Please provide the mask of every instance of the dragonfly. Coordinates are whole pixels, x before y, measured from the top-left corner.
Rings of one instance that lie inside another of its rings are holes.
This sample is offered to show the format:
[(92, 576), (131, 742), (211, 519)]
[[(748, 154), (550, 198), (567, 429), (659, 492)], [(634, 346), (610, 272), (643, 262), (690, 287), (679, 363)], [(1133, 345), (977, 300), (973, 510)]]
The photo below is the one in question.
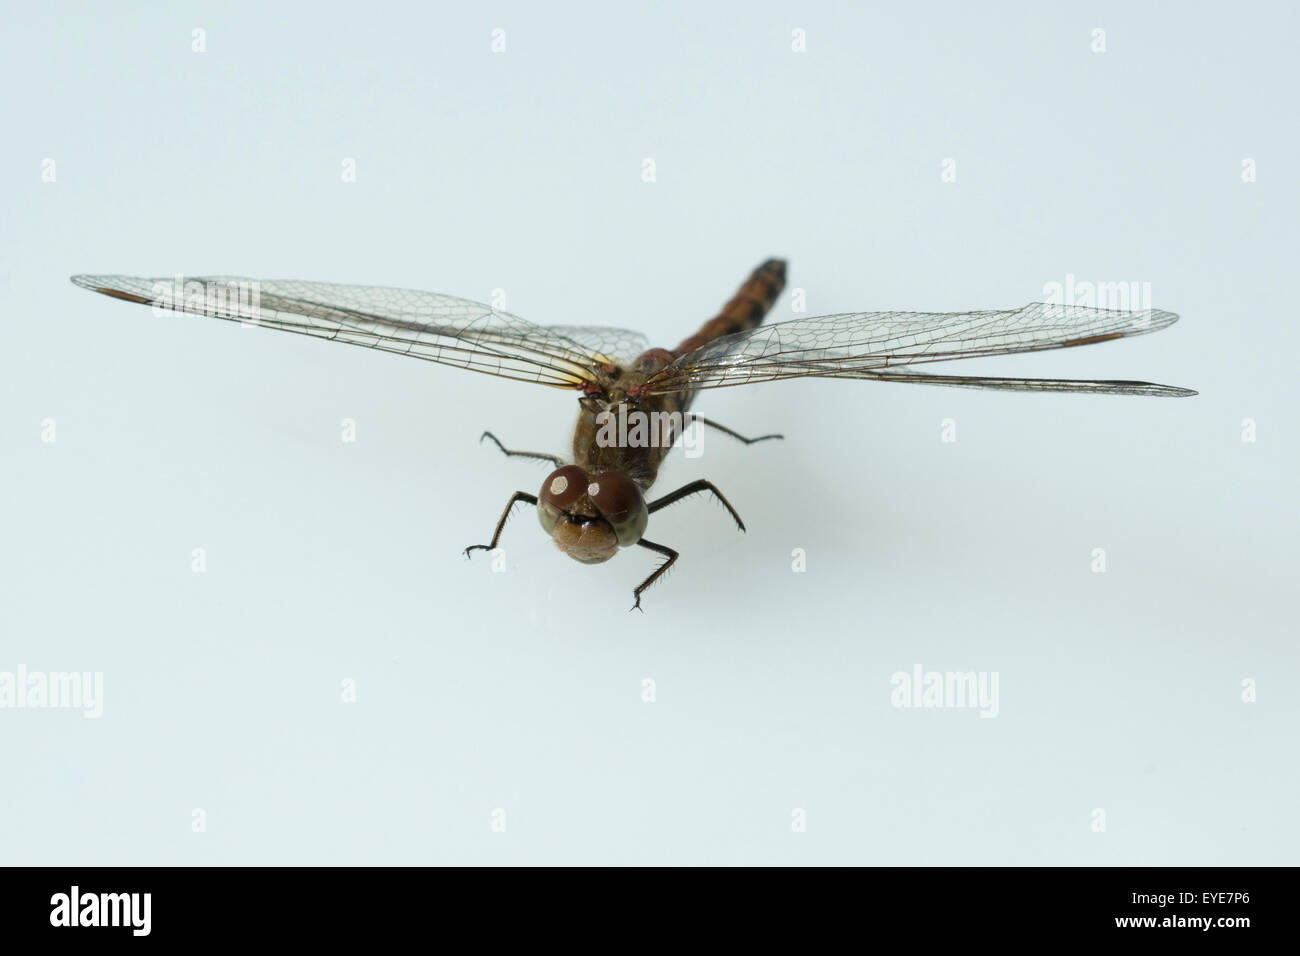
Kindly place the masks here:
[(699, 391), (796, 378), (822, 378), (1001, 390), (1183, 397), (1197, 394), (1190, 389), (1138, 381), (1000, 377), (950, 374), (917, 367), (934, 363), (1089, 345), (1162, 330), (1178, 320), (1177, 314), (1161, 310), (1123, 311), (1038, 302), (1015, 309), (940, 313), (884, 311), (819, 315), (762, 325), (786, 283), (787, 263), (775, 257), (760, 264), (715, 315), (673, 349), (653, 348), (641, 333), (601, 326), (538, 325), (483, 303), (432, 292), (295, 280), (259, 280), (226, 276), (149, 278), (108, 275), (73, 275), (73, 284), (120, 300), (152, 306), (157, 311), (197, 314), (371, 348), (523, 382), (576, 391), (580, 408), (570, 457), (507, 448), (490, 431), (482, 434), (508, 456), (543, 460), (554, 465), (537, 494), (516, 490), (507, 502), (488, 544), (471, 545), (464, 554), (496, 550), (515, 505), (534, 506), (541, 525), (561, 552), (582, 563), (597, 564), (632, 546), (652, 551), (664, 559), (634, 590), (633, 610), (641, 609), (642, 594), (677, 562), (680, 552), (644, 537), (650, 516), (697, 493), (716, 497), (742, 532), (746, 528), (735, 508), (712, 482), (700, 478), (650, 501), (648, 493), (667, 454), (688, 426), (697, 423), (748, 444), (783, 436), (748, 437), (688, 410)]

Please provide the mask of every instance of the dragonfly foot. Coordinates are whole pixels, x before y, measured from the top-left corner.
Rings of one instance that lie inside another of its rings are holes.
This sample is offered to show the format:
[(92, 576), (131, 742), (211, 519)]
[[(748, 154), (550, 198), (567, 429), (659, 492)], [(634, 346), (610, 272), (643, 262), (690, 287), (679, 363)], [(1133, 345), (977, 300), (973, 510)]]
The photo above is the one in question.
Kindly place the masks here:
[(666, 558), (665, 562), (660, 566), (634, 590), (635, 603), (631, 610), (640, 610), (644, 613), (641, 607), (641, 594), (669, 569), (679, 557), (679, 553), (669, 547), (650, 542), (643, 538), (637, 542), (637, 546), (643, 547), (659, 554)]
[(649, 504), (648, 509), (651, 514), (684, 498), (700, 492), (707, 492), (711, 494), (721, 502), (736, 523), (738, 528), (742, 532), (746, 531), (745, 525), (736, 511), (722, 494), (711, 482), (702, 479), (691, 483)]
[(563, 461), (557, 456), (544, 453), (507, 449), (494, 434), (489, 431), (485, 431), (480, 438), (480, 444), (485, 440), (490, 439), (498, 448), (501, 452), (510, 457), (523, 457), (552, 462), (557, 468), (563, 466)]
[(751, 438), (745, 437), (737, 432), (701, 415), (692, 414), (690, 418), (725, 434), (747, 445), (767, 440), (784, 440), (784, 435), (775, 433), (763, 435)]
[(467, 559), (471, 557), (471, 552), (475, 550), (491, 551), (496, 549), (503, 530), (513, 507), (516, 503), (521, 501), (535, 506), (538, 498), (525, 492), (517, 491), (510, 499), (500, 517), (490, 544), (484, 545), (472, 545), (465, 549), (464, 553)]

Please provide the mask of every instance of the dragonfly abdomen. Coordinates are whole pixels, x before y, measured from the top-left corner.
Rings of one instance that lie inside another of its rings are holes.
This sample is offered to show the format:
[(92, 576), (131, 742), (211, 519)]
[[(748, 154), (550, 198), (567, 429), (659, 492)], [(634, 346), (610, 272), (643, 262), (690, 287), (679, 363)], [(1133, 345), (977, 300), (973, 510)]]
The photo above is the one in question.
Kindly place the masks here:
[(757, 327), (784, 289), (786, 277), (786, 262), (778, 259), (769, 259), (757, 268), (723, 307), (717, 316), (707, 321), (696, 333), (679, 344), (673, 353), (678, 356), (688, 353), (718, 338)]

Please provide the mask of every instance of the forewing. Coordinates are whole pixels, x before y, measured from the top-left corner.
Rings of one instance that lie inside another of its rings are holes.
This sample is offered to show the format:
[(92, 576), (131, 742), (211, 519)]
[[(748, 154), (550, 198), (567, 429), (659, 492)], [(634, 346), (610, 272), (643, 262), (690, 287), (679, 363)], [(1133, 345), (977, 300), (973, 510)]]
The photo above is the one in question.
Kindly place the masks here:
[[(725, 336), (684, 355), (646, 383), (644, 392), (654, 394), (689, 389), (713, 388), (798, 377), (884, 378), (883, 371), (894, 367), (1086, 345), (1165, 329), (1178, 319), (1174, 313), (1157, 310), (1127, 312), (1033, 302), (1017, 310), (950, 313), (873, 312), (808, 317)], [(890, 380), (1030, 390), (1125, 391), (1118, 386), (1170, 389), (1145, 383), (1081, 382), (1078, 389), (1066, 389), (1064, 380), (986, 379), (916, 374), (911, 378), (891, 374)], [(1135, 394), (1184, 394), (1187, 390), (1146, 392), (1129, 390)]]
[(291, 280), (259, 280), (223, 276), (188, 279), (77, 275), (71, 281), (84, 288), (163, 310), (203, 315), (377, 349), (503, 377), (565, 388), (580, 388), (593, 378), (593, 366), (603, 359), (591, 349), (555, 329), (537, 325), (471, 300), (421, 291)]

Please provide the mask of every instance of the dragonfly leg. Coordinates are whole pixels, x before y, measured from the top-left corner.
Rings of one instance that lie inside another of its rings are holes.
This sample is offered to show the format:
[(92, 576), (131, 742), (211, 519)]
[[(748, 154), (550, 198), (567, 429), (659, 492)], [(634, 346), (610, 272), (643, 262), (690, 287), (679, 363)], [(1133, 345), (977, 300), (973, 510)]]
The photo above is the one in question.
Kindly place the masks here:
[(679, 557), (679, 553), (668, 547), (642, 539), (636, 544), (665, 556), (667, 560), (661, 565), (634, 590), (635, 603), (632, 609), (641, 610), (641, 594), (669, 569)]
[(653, 502), (648, 505), (648, 512), (652, 514), (690, 495), (705, 491), (712, 493), (724, 506), (729, 512), (742, 532), (746, 530), (742, 520), (736, 511), (723, 495), (711, 482), (701, 479), (684, 486)]
[(475, 550), (485, 550), (490, 551), (495, 549), (514, 505), (520, 501), (536, 506), (538, 499), (533, 495), (518, 490), (512, 496), (504, 510), (498, 522), (490, 544), (486, 545), (474, 545), (466, 548), (464, 552), (467, 558), (471, 557), (471, 552)]
[(770, 439), (784, 439), (783, 434), (769, 434), (752, 438), (748, 438), (712, 420), (697, 414), (692, 414), (690, 418), (740, 441), (747, 445)]
[(491, 431), (485, 431), (480, 439), (480, 443), (485, 439), (490, 439), (506, 456), (524, 457), (550, 461), (557, 467), (563, 466), (563, 460), (557, 456), (544, 453), (506, 449)]

